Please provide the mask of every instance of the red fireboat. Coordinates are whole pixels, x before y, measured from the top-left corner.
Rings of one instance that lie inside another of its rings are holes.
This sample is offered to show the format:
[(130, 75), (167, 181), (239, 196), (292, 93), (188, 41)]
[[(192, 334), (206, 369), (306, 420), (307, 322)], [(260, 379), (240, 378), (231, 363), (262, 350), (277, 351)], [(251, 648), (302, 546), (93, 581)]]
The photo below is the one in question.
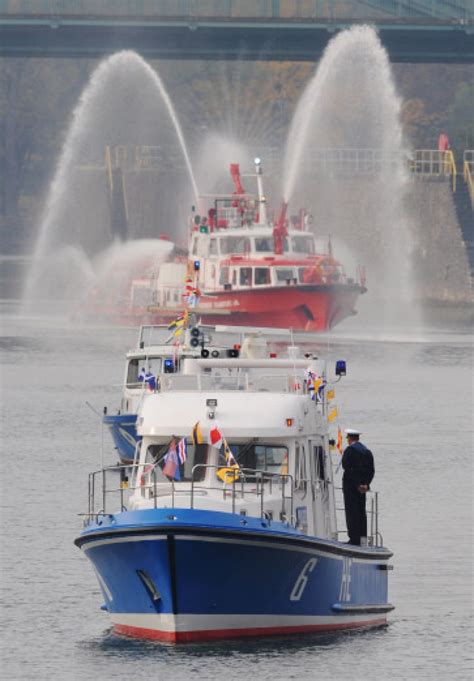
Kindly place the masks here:
[(96, 298), (93, 313), (114, 322), (140, 324), (164, 324), (175, 318), (185, 307), (196, 314), (204, 324), (230, 324), (237, 326), (273, 327), (322, 332), (332, 328), (346, 317), (356, 314), (355, 306), (359, 295), (366, 292), (364, 268), (359, 267), (352, 277), (347, 275), (342, 264), (333, 257), (330, 238), (322, 251), (310, 227), (311, 217), (303, 210), (289, 220), (287, 216), (288, 204), (284, 202), (275, 218), (270, 220), (263, 188), (262, 167), (259, 159), (255, 159), (255, 173), (244, 176), (256, 178), (257, 193), (253, 195), (246, 192), (243, 186), (238, 164), (231, 164), (230, 169), (235, 191), (227, 195), (201, 197), (208, 207), (198, 213), (194, 207), (191, 216), (187, 257), (180, 254), (154, 268), (141, 268), (141, 275), (131, 279), (127, 295), (122, 294), (119, 305), (100, 305)]
[(287, 217), (288, 203), (283, 203), (274, 221), (269, 221), (263, 186), (261, 160), (255, 159), (255, 170), (258, 192), (256, 196), (247, 194), (243, 188), (238, 164), (231, 164), (230, 168), (235, 190), (231, 195), (213, 197), (213, 204), (204, 216), (194, 212), (191, 222), (187, 263), (167, 263), (161, 266), (155, 283), (154, 302), (148, 309), (154, 323), (163, 323), (170, 318), (171, 307), (175, 313), (181, 291), (175, 289), (180, 280), (186, 282), (185, 302), (207, 324), (223, 323), (223, 316), (228, 324), (247, 326), (291, 328), (296, 330), (319, 331), (329, 330), (346, 317), (356, 314), (355, 305), (359, 295), (366, 292), (364, 269), (360, 267), (353, 277), (348, 277), (341, 263), (333, 257), (329, 238), (326, 252), (318, 252), (315, 235), (309, 230), (311, 218), (303, 209), (290, 222)]

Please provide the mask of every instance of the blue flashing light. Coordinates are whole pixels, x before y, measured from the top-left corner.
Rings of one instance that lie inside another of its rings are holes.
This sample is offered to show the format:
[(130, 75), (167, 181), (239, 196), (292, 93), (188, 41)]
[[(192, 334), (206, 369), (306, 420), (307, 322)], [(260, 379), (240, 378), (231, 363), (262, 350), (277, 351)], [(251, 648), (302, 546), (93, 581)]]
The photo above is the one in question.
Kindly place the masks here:
[(337, 360), (336, 363), (335, 372), (337, 376), (345, 376), (346, 374), (346, 364), (345, 360)]
[(169, 358), (165, 358), (164, 361), (164, 368), (163, 366), (164, 373), (174, 373), (174, 363), (173, 359)]
[(195, 260), (194, 263), (194, 269), (195, 271), (199, 271), (200, 269), (200, 262), (199, 260)]

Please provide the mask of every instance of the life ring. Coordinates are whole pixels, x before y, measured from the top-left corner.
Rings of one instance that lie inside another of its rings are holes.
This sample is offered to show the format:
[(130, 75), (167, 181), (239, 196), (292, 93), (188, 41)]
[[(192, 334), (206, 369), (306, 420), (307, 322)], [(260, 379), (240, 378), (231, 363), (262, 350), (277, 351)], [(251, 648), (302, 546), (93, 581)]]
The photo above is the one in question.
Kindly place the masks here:
[(321, 283), (325, 284), (337, 279), (338, 277), (337, 263), (332, 258), (328, 257), (322, 259), (311, 267), (306, 268), (303, 278), (304, 283)]

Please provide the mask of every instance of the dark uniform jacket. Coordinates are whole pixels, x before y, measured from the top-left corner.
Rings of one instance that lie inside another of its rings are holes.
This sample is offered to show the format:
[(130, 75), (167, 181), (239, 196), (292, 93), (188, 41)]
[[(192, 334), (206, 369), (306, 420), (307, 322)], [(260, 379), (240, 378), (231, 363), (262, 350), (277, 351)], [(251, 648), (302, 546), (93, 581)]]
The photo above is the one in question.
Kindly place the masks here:
[(342, 466), (344, 471), (343, 478), (343, 487), (357, 489), (359, 485), (370, 485), (375, 473), (373, 456), (371, 451), (360, 442), (355, 442), (345, 448), (342, 459)]

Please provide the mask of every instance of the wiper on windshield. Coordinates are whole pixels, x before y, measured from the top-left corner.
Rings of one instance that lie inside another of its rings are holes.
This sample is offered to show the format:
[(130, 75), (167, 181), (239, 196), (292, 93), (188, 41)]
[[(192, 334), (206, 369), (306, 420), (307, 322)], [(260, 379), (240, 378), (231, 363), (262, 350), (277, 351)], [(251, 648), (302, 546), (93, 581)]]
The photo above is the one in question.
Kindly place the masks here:
[(254, 438), (247, 442), (242, 450), (241, 450), (236, 458), (237, 463), (250, 449), (258, 440), (258, 438)]

